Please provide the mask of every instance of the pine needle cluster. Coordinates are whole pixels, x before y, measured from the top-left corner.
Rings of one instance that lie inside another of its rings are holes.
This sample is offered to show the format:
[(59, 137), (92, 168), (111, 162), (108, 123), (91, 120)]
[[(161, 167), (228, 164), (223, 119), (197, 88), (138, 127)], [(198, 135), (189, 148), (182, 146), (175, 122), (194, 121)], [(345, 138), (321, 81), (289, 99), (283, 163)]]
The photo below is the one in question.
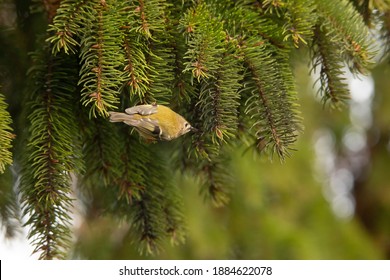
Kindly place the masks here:
[(0, 174), (5, 172), (6, 166), (11, 165), (13, 161), (12, 158), (12, 154), (10, 150), (12, 146), (12, 140), (14, 137), (11, 126), (12, 120), (10, 115), (7, 110), (7, 105), (5, 102), (4, 96), (0, 93)]

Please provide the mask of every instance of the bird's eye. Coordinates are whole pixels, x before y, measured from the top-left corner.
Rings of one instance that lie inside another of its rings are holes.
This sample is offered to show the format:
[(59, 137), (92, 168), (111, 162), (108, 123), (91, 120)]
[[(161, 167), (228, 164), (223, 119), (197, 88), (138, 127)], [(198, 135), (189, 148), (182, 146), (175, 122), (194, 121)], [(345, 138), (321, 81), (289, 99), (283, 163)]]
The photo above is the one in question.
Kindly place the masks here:
[(185, 123), (185, 126), (186, 128), (190, 126), (190, 124), (189, 123)]

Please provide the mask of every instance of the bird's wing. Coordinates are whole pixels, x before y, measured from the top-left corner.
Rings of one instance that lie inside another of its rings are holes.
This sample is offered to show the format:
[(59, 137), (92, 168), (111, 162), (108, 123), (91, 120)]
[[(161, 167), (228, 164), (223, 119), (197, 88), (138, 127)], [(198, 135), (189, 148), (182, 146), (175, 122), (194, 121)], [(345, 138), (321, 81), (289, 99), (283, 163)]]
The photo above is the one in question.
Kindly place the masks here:
[(150, 139), (156, 139), (160, 138), (161, 134), (162, 133), (159, 125), (157, 120), (154, 120), (147, 117), (127, 120), (123, 122), (134, 127), (140, 132), (143, 137)]
[(137, 114), (139, 114), (143, 116), (150, 115), (156, 113), (157, 113), (157, 111), (158, 105), (154, 104), (155, 105), (149, 104), (145, 105), (140, 105), (132, 107), (126, 109), (125, 112), (130, 115)]

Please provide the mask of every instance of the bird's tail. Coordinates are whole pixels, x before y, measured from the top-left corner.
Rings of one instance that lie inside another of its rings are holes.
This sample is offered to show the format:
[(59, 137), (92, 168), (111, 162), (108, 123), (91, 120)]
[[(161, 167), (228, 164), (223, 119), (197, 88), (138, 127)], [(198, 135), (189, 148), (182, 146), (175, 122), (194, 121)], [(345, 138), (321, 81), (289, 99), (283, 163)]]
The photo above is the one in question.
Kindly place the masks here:
[(130, 116), (125, 113), (113, 112), (109, 112), (109, 118), (110, 122), (123, 122), (128, 120)]

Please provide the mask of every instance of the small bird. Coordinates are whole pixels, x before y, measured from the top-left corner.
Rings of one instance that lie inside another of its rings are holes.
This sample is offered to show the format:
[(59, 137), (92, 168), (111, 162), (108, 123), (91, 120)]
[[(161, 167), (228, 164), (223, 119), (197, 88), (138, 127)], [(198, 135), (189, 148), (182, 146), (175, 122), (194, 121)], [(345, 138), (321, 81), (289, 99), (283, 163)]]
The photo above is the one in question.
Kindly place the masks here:
[(139, 105), (125, 109), (125, 113), (117, 112), (109, 112), (109, 117), (111, 122), (123, 122), (128, 125), (133, 126), (139, 133), (142, 137), (149, 141), (163, 140), (168, 141), (178, 138), (178, 137), (191, 131), (197, 131), (183, 117), (164, 105), (151, 104)]

